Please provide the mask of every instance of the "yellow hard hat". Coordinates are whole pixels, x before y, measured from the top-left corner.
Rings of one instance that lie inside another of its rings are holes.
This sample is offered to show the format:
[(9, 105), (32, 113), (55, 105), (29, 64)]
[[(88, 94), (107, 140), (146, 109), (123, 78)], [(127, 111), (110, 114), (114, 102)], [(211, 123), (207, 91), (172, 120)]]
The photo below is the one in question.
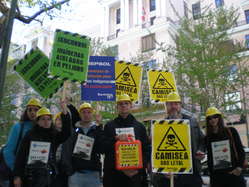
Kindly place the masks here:
[(58, 117), (59, 118), (61, 116), (62, 112), (59, 112), (54, 116), (53, 121), (54, 119), (54, 123)]
[(131, 100), (128, 94), (123, 94), (119, 96), (117, 100), (117, 102), (126, 101), (127, 101), (131, 102)]
[(27, 107), (28, 106), (32, 106), (30, 105), (35, 106), (37, 106), (41, 108), (42, 107), (40, 101), (38, 99), (32, 98), (28, 101)]
[(85, 103), (81, 104), (78, 110), (79, 113), (82, 109), (86, 109), (87, 108), (92, 110), (93, 111), (94, 111), (90, 103)]
[(45, 107), (43, 107), (39, 109), (36, 114), (36, 118), (37, 118), (44, 115), (50, 115), (52, 118), (52, 115), (49, 109)]
[(181, 100), (180, 95), (176, 92), (173, 92), (169, 93), (167, 97), (166, 102), (181, 102)]
[(221, 115), (221, 112), (215, 107), (209, 107), (206, 112), (206, 117), (207, 117), (217, 114)]

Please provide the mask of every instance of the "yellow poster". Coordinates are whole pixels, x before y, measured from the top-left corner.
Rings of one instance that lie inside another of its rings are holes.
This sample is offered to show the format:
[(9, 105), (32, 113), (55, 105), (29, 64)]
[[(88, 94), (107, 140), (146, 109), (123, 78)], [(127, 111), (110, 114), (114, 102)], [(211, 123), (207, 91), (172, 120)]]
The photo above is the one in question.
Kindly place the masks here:
[(115, 66), (115, 75), (116, 93), (116, 97), (117, 99), (119, 95), (124, 94), (124, 93), (129, 95), (132, 101), (138, 103), (139, 101), (139, 97), (141, 85), (142, 73), (142, 67), (140, 66), (129, 63), (126, 63), (122, 61), (116, 61)]
[(172, 72), (161, 71), (149, 70), (148, 73), (148, 79), (150, 96), (150, 100), (153, 102), (165, 102), (168, 94), (174, 91), (177, 91), (175, 80), (174, 76)]
[(152, 168), (153, 172), (162, 173), (186, 174), (189, 174), (193, 172), (192, 167), (191, 140), (190, 135), (190, 129), (189, 120), (162, 120), (160, 121), (156, 120), (152, 122), (152, 158)]
[(125, 166), (138, 166), (139, 164), (139, 154), (138, 145), (134, 144), (122, 144), (124, 145), (120, 145), (118, 151), (119, 151), (120, 159), (120, 165), (124, 167)]

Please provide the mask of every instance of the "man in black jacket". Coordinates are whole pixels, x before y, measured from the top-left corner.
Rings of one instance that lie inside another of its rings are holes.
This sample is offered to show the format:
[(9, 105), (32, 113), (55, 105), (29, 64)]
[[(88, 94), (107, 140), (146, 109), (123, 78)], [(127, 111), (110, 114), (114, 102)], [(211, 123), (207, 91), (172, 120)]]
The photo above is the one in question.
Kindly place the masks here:
[[(104, 133), (105, 137), (103, 142), (103, 147), (105, 155), (104, 166), (104, 174), (103, 183), (104, 187), (128, 187), (126, 186), (133, 187), (143, 187), (147, 186), (146, 173), (146, 168), (149, 158), (149, 145), (145, 127), (139, 122), (135, 118), (131, 113), (132, 103), (130, 97), (126, 94), (119, 96), (117, 103), (118, 117), (111, 121), (106, 124), (104, 128)], [(114, 146), (117, 140), (124, 141), (128, 141), (128, 135), (132, 135), (135, 140), (140, 140), (142, 145), (143, 169), (138, 169), (140, 170), (135, 169), (125, 170), (120, 171), (115, 169), (115, 150)]]

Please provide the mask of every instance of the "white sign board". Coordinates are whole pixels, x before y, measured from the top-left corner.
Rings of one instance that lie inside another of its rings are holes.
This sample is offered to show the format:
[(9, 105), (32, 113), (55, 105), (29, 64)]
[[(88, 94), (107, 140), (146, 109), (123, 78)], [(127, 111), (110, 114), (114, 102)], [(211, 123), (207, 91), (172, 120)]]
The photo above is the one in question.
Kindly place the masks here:
[(29, 153), (28, 160), (28, 164), (31, 164), (35, 162), (36, 161), (40, 161), (46, 164), (48, 163), (49, 154), (50, 150), (51, 143), (49, 142), (32, 141), (31, 141)]
[(94, 143), (94, 139), (90, 137), (86, 136), (82, 134), (78, 134), (77, 140), (75, 145), (74, 147), (73, 154), (77, 155), (82, 159), (86, 160), (90, 160), (91, 159), (91, 155)]
[(213, 166), (214, 170), (221, 169), (223, 169), (228, 168), (232, 166), (231, 155), (230, 145), (229, 140), (222, 140), (224, 141), (220, 141), (212, 142), (211, 144), (213, 159)]

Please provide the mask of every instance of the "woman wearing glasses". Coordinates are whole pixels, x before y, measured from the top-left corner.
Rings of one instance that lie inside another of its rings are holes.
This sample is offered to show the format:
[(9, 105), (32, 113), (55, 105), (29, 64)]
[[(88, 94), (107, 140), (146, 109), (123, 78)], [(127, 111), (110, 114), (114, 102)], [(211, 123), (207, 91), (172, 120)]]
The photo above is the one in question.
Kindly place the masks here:
[(221, 113), (218, 109), (214, 107), (209, 107), (206, 112), (206, 121), (207, 127), (206, 138), (207, 148), (208, 164), (210, 175), (210, 181), (211, 187), (245, 187), (245, 181), (243, 176), (241, 172), (243, 167), (243, 165), (245, 158), (245, 153), (238, 133), (236, 129), (232, 127), (226, 127)]

